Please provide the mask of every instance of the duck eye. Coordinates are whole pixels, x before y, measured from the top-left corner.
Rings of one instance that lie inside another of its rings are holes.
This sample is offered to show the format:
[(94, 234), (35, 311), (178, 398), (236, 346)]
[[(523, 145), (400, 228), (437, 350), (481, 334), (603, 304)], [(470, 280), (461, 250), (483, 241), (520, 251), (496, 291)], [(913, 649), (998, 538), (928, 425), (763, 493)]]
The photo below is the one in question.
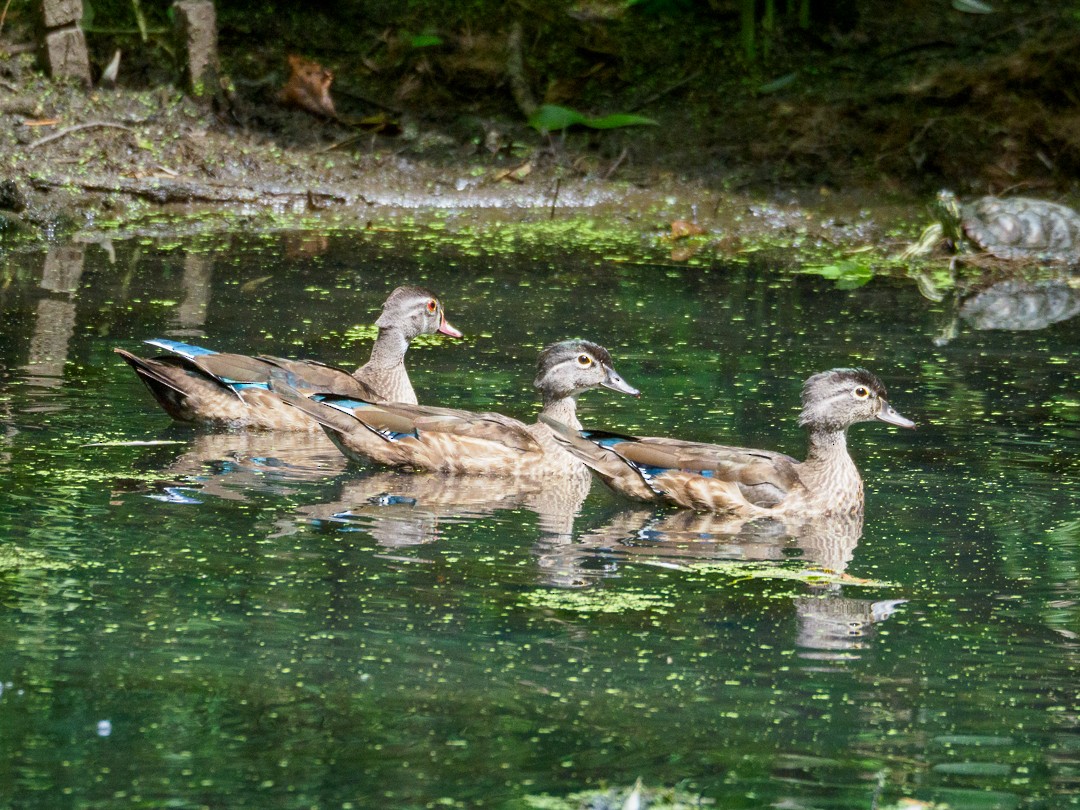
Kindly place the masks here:
[(578, 364), (583, 367), (587, 367), (591, 365), (593, 361), (589, 355), (585, 354), (580, 354), (577, 359)]
[(868, 397), (870, 392), (865, 386), (860, 386), (855, 389), (853, 393), (855, 397), (860, 399), (864, 399)]
[(426, 308), (429, 313), (435, 313), (438, 307), (436, 301), (433, 299), (427, 302)]

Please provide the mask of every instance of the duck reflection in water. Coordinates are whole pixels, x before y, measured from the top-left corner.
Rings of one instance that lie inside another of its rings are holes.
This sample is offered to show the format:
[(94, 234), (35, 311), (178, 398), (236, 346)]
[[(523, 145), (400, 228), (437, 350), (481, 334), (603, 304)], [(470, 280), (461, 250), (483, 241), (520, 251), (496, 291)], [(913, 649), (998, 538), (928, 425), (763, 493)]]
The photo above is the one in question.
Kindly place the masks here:
[[(632, 563), (684, 568), (700, 562), (731, 561), (754, 562), (788, 560), (796, 551), (807, 565), (843, 576), (854, 555), (863, 531), (862, 514), (816, 515), (804, 520), (789, 516), (781, 520), (745, 520), (723, 515), (682, 510), (668, 513), (635, 507), (618, 513), (607, 524), (583, 535), (578, 543), (561, 546), (561, 563), (547, 568), (561, 570), (564, 583), (595, 581), (597, 570), (617, 571), (621, 566)], [(796, 639), (803, 657), (817, 660), (844, 656), (862, 646), (873, 625), (890, 617), (905, 600), (873, 600), (843, 596), (843, 584), (835, 584), (807, 586), (811, 594), (794, 598), (797, 621)], [(607, 565), (601, 566), (589, 558), (601, 557)]]
[(547, 480), (520, 478), (506, 479), (478, 476), (445, 476), (383, 471), (352, 478), (341, 478), (337, 496), (331, 501), (301, 507), (296, 513), (302, 520), (318, 526), (333, 525), (340, 530), (365, 531), (385, 548), (391, 549), (436, 542), (441, 529), (449, 525), (476, 521), (501, 511), (526, 510), (538, 515), (539, 546), (570, 544), (575, 520), (589, 491), (589, 481), (579, 478)]
[(178, 429), (161, 433), (164, 442), (171, 436), (177, 436), (177, 445), (162, 447), (163, 452), (176, 453), (176, 446), (182, 446), (181, 452), (164, 463), (160, 454), (155, 454), (145, 463), (158, 469), (160, 477), (147, 484), (145, 478), (116, 484), (113, 499), (125, 492), (135, 492), (161, 500), (178, 503), (199, 503), (204, 496), (243, 502), (256, 493), (293, 494), (298, 484), (322, 481), (345, 470), (346, 462), (330, 441), (321, 433), (271, 433), (246, 431), (194, 434)]

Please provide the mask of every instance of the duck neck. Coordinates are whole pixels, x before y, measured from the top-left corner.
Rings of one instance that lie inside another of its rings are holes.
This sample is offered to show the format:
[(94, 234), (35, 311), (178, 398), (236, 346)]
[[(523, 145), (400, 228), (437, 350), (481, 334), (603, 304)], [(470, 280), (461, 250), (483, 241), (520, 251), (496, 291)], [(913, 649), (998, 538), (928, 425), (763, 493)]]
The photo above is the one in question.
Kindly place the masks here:
[(410, 343), (409, 339), (399, 327), (381, 327), (373, 345), (369, 361), (366, 365), (373, 368), (390, 369), (402, 364)]
[(404, 358), (409, 346), (409, 338), (398, 328), (380, 328), (378, 336), (372, 348), (371, 356), (368, 362), (354, 372), (353, 376), (373, 389), (380, 401), (397, 402), (416, 404), (417, 398), (404, 364)]
[(809, 437), (809, 447), (806, 461), (800, 467), (800, 477), (810, 492), (831, 503), (836, 503), (844, 512), (861, 506), (863, 494), (861, 477), (847, 450), (847, 430), (811, 430)]
[(565, 424), (575, 430), (581, 430), (582, 426), (577, 416), (576, 409), (576, 397), (573, 395), (557, 396), (545, 394), (541, 413)]

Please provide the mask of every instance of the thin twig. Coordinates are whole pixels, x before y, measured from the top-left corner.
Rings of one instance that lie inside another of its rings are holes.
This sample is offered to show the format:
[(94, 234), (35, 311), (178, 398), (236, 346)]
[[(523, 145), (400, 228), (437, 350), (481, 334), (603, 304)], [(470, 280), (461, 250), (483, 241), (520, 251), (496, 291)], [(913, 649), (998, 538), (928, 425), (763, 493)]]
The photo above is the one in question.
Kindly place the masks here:
[(555, 188), (550, 207), (549, 219), (554, 219), (561, 183), (561, 177), (557, 177), (556, 180)]
[(314, 154), (323, 154), (353, 143), (363, 138), (366, 132), (360, 131), (322, 148), (315, 150)]
[(611, 166), (603, 175), (603, 180), (608, 181), (623, 162), (628, 157), (629, 147), (624, 147), (621, 153)]
[(11, 0), (6, 0), (2, 13), (0, 13), (0, 32), (2, 32), (4, 24), (9, 7), (11, 3)]
[(630, 106), (629, 111), (633, 112), (651, 105), (656, 101), (666, 96), (685, 85), (695, 80), (703, 73), (703, 68), (693, 72), (641, 101)]
[(113, 128), (131, 132), (135, 131), (131, 127), (121, 124), (109, 122), (102, 122), (98, 121), (81, 124), (70, 127), (40, 139), (31, 143), (26, 147), (29, 151), (50, 142), (62, 138), (79, 131), (94, 128)]

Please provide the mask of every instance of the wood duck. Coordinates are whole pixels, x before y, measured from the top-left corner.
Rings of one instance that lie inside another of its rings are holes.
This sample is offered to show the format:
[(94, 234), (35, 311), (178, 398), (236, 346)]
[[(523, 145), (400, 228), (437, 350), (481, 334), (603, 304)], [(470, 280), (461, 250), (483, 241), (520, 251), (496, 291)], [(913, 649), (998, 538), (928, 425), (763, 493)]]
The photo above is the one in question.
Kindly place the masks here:
[(376, 323), (378, 330), (369, 361), (352, 373), (314, 361), (230, 354), (165, 339), (145, 341), (172, 354), (145, 359), (122, 349), (113, 349), (131, 366), (168, 414), (178, 421), (208, 423), (226, 427), (297, 431), (317, 429), (318, 424), (300, 410), (287, 406), (268, 386), (274, 371), (288, 373), (295, 389), (306, 395), (317, 391), (378, 402), (418, 402), (403, 361), (411, 341), (419, 335), (439, 333), (458, 338), (463, 334), (447, 322), (441, 302), (429, 289), (404, 285), (391, 292)]
[(638, 500), (672, 504), (692, 509), (724, 513), (747, 519), (815, 514), (862, 514), (863, 488), (861, 477), (846, 448), (847, 430), (855, 423), (874, 420), (912, 429), (916, 424), (897, 413), (886, 400), (886, 390), (877, 377), (863, 369), (835, 369), (810, 376), (803, 387), (800, 423), (809, 433), (809, 449), (805, 462), (771, 451), (714, 445), (669, 438), (641, 438), (597, 431), (586, 431), (544, 413), (539, 417), (555, 431), (555, 438), (614, 491)]
[[(376, 404), (335, 394), (307, 397), (295, 389), (287, 370), (276, 371), (270, 387), (287, 401), (320, 423), (340, 450), (350, 459), (436, 473), (532, 477), (575, 474), (587, 482), (590, 475), (584, 465), (562, 450), (545, 423), (527, 424), (500, 414), (394, 403)], [(551, 345), (540, 354), (535, 385), (542, 395), (542, 417), (581, 429), (576, 413), (577, 397), (587, 390), (602, 386), (638, 397), (639, 392), (625, 382), (613, 368), (610, 354), (602, 347), (586, 340), (569, 340)]]

